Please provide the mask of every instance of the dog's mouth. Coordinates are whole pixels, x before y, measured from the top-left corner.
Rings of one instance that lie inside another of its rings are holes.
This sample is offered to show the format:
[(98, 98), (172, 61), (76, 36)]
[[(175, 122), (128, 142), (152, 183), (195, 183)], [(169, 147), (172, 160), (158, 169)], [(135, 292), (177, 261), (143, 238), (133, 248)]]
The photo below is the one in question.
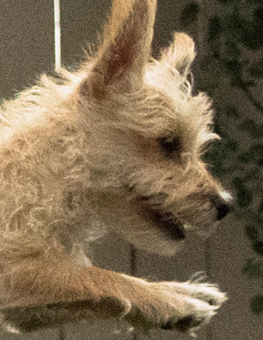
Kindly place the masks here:
[(149, 198), (144, 197), (137, 200), (143, 208), (143, 213), (144, 217), (157, 227), (162, 233), (165, 237), (170, 239), (177, 240), (181, 240), (185, 239), (184, 227), (184, 223), (178, 220), (174, 214), (166, 211), (159, 206), (149, 204)]
[(184, 224), (177, 219), (173, 214), (168, 212), (164, 213), (157, 211), (151, 211), (150, 213), (152, 216), (153, 221), (158, 227), (164, 235), (166, 237), (170, 239), (177, 240), (181, 240), (185, 239), (184, 226)]

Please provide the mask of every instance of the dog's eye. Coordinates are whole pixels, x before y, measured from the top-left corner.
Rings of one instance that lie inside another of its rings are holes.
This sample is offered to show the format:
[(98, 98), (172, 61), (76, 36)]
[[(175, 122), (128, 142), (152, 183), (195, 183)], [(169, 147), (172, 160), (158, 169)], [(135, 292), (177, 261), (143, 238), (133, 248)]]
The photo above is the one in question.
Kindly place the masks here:
[(175, 155), (179, 156), (182, 150), (182, 145), (181, 141), (179, 137), (162, 137), (158, 139), (158, 142), (162, 151), (164, 152), (167, 157), (171, 157)]

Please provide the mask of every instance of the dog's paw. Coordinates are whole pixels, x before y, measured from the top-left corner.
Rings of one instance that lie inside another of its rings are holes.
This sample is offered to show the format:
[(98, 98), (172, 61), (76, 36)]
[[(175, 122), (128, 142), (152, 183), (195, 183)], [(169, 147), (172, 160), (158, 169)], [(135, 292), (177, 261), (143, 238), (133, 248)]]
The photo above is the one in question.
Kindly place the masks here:
[(221, 291), (217, 285), (208, 283), (201, 283), (199, 278), (198, 280), (185, 282), (186, 283), (170, 282), (165, 282), (157, 284), (159, 289), (166, 291), (168, 291), (172, 294), (179, 294), (203, 301), (209, 304), (218, 308), (227, 300), (226, 294)]
[(191, 285), (189, 289), (190, 293), (190, 295), (197, 299), (203, 300), (211, 305), (216, 307), (219, 308), (227, 299), (227, 297), (225, 293), (221, 292), (217, 285), (210, 284), (206, 283), (200, 283), (196, 284), (192, 283), (194, 284), (189, 284)]
[(218, 306), (218, 309), (227, 299), (227, 295), (221, 291), (220, 290), (218, 286), (219, 285), (214, 284), (206, 283), (207, 277), (206, 275), (202, 273), (198, 273), (190, 279), (190, 281), (181, 285), (186, 285), (186, 288), (191, 296), (205, 301), (211, 304), (212, 305)]
[(170, 317), (162, 324), (161, 328), (166, 330), (171, 329), (176, 329), (183, 332), (187, 332), (193, 336), (198, 329), (210, 321), (211, 317), (215, 315), (218, 309), (226, 300), (226, 295), (219, 290), (218, 286), (206, 283), (201, 283), (200, 280), (191, 281), (183, 283), (173, 282), (162, 282), (153, 284), (156, 291), (164, 293), (166, 297), (166, 301), (170, 296), (169, 305), (173, 309), (169, 309)]

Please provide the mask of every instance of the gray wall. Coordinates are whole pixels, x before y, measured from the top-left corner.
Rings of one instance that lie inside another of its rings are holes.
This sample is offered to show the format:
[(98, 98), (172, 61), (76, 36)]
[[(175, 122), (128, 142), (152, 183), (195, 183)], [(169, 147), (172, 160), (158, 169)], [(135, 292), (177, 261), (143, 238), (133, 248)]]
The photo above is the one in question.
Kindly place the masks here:
[[(199, 340), (261, 340), (263, 336), (263, 318), (253, 316), (249, 309), (249, 297), (259, 290), (259, 285), (243, 276), (242, 269), (246, 259), (252, 254), (248, 242), (234, 216), (230, 216), (221, 225), (211, 239), (206, 242), (200, 239), (190, 240), (186, 245), (184, 250), (175, 257), (168, 259), (140, 252), (136, 252), (136, 274), (139, 276), (165, 280), (186, 280), (197, 271), (206, 271), (213, 282), (217, 282), (229, 296), (229, 302), (220, 310), (219, 314), (206, 329), (201, 331), (199, 335)], [(53, 53), (54, 48), (53, 29), (53, 2), (40, 0), (1, 0), (0, 5), (0, 96), (9, 96), (29, 85), (39, 73), (52, 70), (54, 66)], [(61, 0), (62, 40), (62, 60), (65, 65), (73, 64), (79, 60), (86, 42), (93, 41), (96, 37), (96, 33), (102, 26), (103, 20), (110, 5), (110, 0)], [(105, 339), (142, 340), (145, 336), (118, 333), (107, 323), (88, 327), (84, 324), (78, 325), (68, 325), (59, 330), (48, 330), (28, 335), (9, 335), (4, 333), (0, 335), (3, 340), (20, 339), (32, 340), (36, 339), (63, 340)], [(94, 264), (120, 271), (131, 273), (131, 247), (119, 240), (111, 239), (94, 246)], [(156, 53), (157, 47), (166, 45), (171, 37), (171, 33), (179, 28), (178, 19), (181, 10), (188, 0), (160, 0), (158, 10), (155, 36), (153, 46)], [(149, 339), (155, 340), (188, 339), (183, 335), (162, 331), (151, 334)], [(204, 14), (203, 21), (188, 29), (196, 39), (199, 47), (202, 48), (201, 30), (206, 19)], [(208, 7), (212, 5), (213, 1), (209, 2), (205, 1)]]

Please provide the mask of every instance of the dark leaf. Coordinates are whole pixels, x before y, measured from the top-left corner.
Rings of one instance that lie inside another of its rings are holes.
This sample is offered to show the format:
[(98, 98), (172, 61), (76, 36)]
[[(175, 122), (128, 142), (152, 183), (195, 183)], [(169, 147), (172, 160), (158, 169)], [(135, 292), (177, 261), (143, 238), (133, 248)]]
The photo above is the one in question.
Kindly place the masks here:
[(251, 77), (256, 78), (262, 78), (263, 76), (263, 71), (262, 67), (258, 66), (251, 66), (248, 70), (249, 73)]
[(233, 2), (233, 0), (219, 0), (217, 1), (223, 4), (227, 4)]
[(220, 18), (218, 16), (214, 16), (210, 21), (208, 31), (208, 40), (210, 41), (218, 39), (223, 31), (222, 23)]
[(260, 7), (259, 5), (254, 11), (254, 15), (259, 21), (263, 20), (263, 11), (262, 2)]
[(244, 120), (240, 127), (241, 129), (242, 130), (250, 135), (250, 137), (255, 138), (259, 138), (261, 139), (263, 135), (263, 125), (261, 124), (256, 124), (253, 119), (247, 118), (249, 119)]
[(262, 0), (247, 0), (251, 3), (256, 4), (261, 4), (262, 6)]
[(237, 158), (238, 161), (244, 164), (248, 164), (250, 163), (252, 159), (251, 160), (251, 156), (249, 152), (245, 152), (245, 153), (240, 154)]
[(263, 309), (263, 297), (262, 295), (258, 295), (254, 297), (251, 300), (251, 308), (253, 313), (258, 314), (262, 313)]
[(254, 242), (256, 242), (258, 238), (258, 228), (253, 225), (246, 225), (245, 228), (246, 234), (249, 239)]
[[(255, 33), (250, 35), (243, 39), (243, 43), (246, 48), (253, 50), (259, 50), (263, 45), (263, 34), (259, 34), (261, 35), (259, 37), (256, 32)], [(256, 37), (256, 38), (253, 37), (257, 36)]]
[[(225, 44), (226, 52), (225, 52), (226, 54), (225, 59), (226, 59), (230, 62), (234, 63), (234, 65), (237, 64), (240, 66), (240, 64), (238, 64), (238, 60), (241, 52), (239, 47), (235, 42), (231, 41), (227, 41)], [(237, 67), (236, 65), (235, 67)]]
[(261, 144), (257, 144), (255, 145), (254, 145), (249, 149), (249, 153), (252, 160), (256, 161), (257, 163), (263, 160), (263, 145)]
[(258, 165), (262, 163), (263, 161), (263, 145), (261, 144), (255, 144), (257, 145), (253, 145), (248, 151), (243, 153), (239, 155), (237, 159), (242, 163), (247, 164), (252, 162), (258, 164)]
[(200, 10), (200, 7), (198, 3), (196, 2), (192, 2), (190, 3), (184, 7), (181, 13), (180, 20), (180, 25), (183, 27), (187, 27), (195, 21), (197, 20), (197, 16)]
[(237, 197), (237, 205), (238, 203), (239, 207), (244, 208), (249, 206), (252, 200), (252, 195), (250, 191), (246, 188), (242, 180), (238, 177), (236, 177), (233, 181), (232, 183), (236, 193)]
[[(260, 49), (263, 45), (263, 9), (262, 2), (260, 6), (252, 4), (247, 3), (246, 8), (246, 12), (244, 9), (243, 14), (240, 18), (240, 22), (242, 23), (241, 41), (245, 47), (249, 49), (256, 50)], [(241, 12), (242, 13), (242, 9)]]
[(230, 116), (234, 118), (238, 118), (240, 116), (239, 113), (235, 107), (231, 106), (230, 106), (226, 108), (226, 112), (228, 116)]
[(263, 212), (263, 200), (262, 198), (261, 203), (258, 209), (258, 213), (259, 213)]
[(251, 179), (257, 180), (259, 175), (260, 175), (261, 171), (262, 170), (258, 167), (254, 167), (254, 168), (250, 170), (244, 175), (243, 180), (244, 183), (248, 181), (251, 181)]
[(231, 74), (234, 79), (233, 79), (237, 85), (240, 81), (240, 80), (242, 69), (241, 64), (237, 61), (233, 59), (233, 60), (228, 61), (227, 60), (225, 64), (228, 72)]
[(225, 147), (228, 151), (232, 152), (236, 152), (238, 147), (238, 142), (237, 142), (233, 140), (230, 140), (226, 142)]
[(263, 278), (263, 262), (259, 261), (257, 261), (254, 259), (249, 259), (246, 264), (243, 270), (243, 273), (249, 277), (254, 279)]
[(252, 244), (254, 252), (258, 255), (263, 256), (263, 242), (259, 241), (257, 241)]

